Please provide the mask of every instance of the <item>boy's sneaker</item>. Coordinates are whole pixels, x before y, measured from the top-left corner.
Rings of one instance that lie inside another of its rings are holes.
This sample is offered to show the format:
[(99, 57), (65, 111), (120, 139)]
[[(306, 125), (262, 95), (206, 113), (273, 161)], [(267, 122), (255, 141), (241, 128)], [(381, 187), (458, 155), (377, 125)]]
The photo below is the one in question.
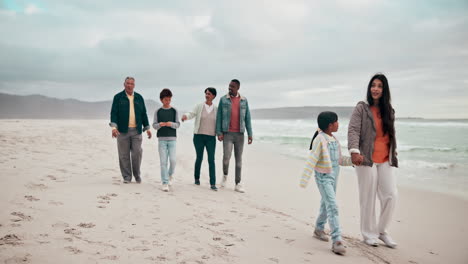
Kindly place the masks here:
[(173, 182), (173, 176), (169, 176), (169, 180), (168, 185), (171, 186), (172, 186)]
[(137, 178), (136, 179), (136, 183), (141, 184), (141, 178), (139, 177)]
[(217, 191), (218, 190), (216, 186), (217, 185), (211, 185), (210, 189), (214, 191)]
[(385, 234), (380, 234), (379, 237), (379, 239), (383, 241), (387, 247), (392, 248), (396, 248), (397, 244), (389, 235)]
[(332, 248), (332, 252), (334, 252), (336, 254), (340, 255), (344, 255), (346, 252), (346, 250), (342, 242), (340, 241), (335, 241), (334, 243), (333, 241)]
[(168, 192), (169, 190), (169, 185), (167, 184), (163, 184), (162, 190), (165, 192)]
[(223, 175), (223, 178), (221, 184), (220, 184), (222, 188), (226, 186), (227, 179), (227, 175)]
[(199, 179), (195, 179), (195, 185), (200, 185), (200, 180)]
[(369, 238), (371, 239), (366, 239), (365, 238), (364, 243), (370, 246), (377, 247), (378, 245), (378, 243), (376, 239), (375, 239)]
[(245, 191), (241, 184), (239, 183), (240, 184), (236, 184), (235, 189), (236, 192), (244, 193)]
[(329, 240), (328, 236), (327, 235), (324, 230), (315, 229), (313, 235), (316, 238), (322, 241), (328, 242)]
[(128, 180), (124, 180), (123, 182), (124, 184), (128, 184), (132, 181)]

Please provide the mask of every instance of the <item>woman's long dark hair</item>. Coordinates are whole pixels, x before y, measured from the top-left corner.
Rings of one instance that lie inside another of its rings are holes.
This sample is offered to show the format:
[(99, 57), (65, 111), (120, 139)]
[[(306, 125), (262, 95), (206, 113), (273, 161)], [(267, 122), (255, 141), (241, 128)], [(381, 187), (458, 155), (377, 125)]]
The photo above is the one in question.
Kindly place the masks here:
[[(328, 128), (329, 124), (331, 124), (337, 121), (338, 121), (338, 115), (334, 112), (328, 111), (324, 111), (319, 114), (317, 118), (318, 127), (323, 131), (326, 131)], [(318, 131), (316, 131), (311, 141), (309, 149), (310, 150), (312, 149), (312, 145), (314, 140), (317, 136), (318, 135)]]
[(388, 81), (385, 75), (381, 73), (376, 73), (371, 79), (368, 85), (367, 96), (367, 100), (370, 105), (374, 105), (374, 101), (372, 97), (371, 90), (372, 84), (375, 79), (377, 79), (381, 81), (383, 85), (382, 96), (379, 100), (378, 106), (380, 110), (380, 114), (382, 119), (384, 136), (387, 132), (391, 140), (393, 139), (395, 134), (394, 123), (395, 119), (393, 111), (394, 111), (391, 102), (391, 96)]

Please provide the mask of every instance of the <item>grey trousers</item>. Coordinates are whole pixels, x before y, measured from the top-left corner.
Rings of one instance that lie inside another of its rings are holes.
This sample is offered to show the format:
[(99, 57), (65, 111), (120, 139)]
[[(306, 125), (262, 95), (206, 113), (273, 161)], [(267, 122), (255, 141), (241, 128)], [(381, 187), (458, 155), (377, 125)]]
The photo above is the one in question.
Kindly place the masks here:
[(233, 148), (234, 148), (235, 162), (235, 182), (236, 184), (240, 183), (241, 179), (242, 160), (242, 156), (244, 144), (244, 133), (238, 133), (228, 132), (224, 133), (223, 146), (223, 171), (224, 175), (228, 175), (230, 158), (231, 158)]
[(140, 181), (140, 168), (142, 157), (142, 150), (141, 146), (142, 142), (142, 134), (138, 134), (136, 128), (129, 128), (128, 133), (121, 133), (117, 138), (117, 142), (119, 158), (119, 163), (122, 176), (124, 180), (131, 181), (132, 177), (132, 171), (136, 181)]

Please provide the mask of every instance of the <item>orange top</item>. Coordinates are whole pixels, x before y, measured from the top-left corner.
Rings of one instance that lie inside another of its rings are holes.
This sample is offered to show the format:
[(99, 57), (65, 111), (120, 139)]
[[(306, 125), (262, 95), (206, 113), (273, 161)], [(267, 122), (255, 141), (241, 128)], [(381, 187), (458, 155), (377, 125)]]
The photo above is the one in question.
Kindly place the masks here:
[(390, 141), (388, 133), (384, 135), (382, 119), (380, 115), (380, 111), (378, 107), (372, 106), (370, 108), (372, 112), (374, 120), (376, 131), (376, 137), (374, 143), (374, 151), (372, 157), (373, 162), (378, 163), (383, 163), (389, 160)]

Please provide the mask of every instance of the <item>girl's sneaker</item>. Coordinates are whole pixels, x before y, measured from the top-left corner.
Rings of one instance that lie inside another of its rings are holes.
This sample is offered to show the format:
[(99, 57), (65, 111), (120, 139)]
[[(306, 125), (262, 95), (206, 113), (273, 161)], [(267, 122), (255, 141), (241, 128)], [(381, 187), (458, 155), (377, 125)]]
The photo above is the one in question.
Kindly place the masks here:
[(169, 185), (167, 184), (163, 184), (162, 190), (165, 192), (168, 192), (169, 190)]
[(314, 232), (313, 236), (318, 239), (322, 241), (328, 242), (329, 240), (328, 236), (327, 235), (324, 230), (315, 229)]
[(340, 255), (344, 255), (346, 252), (346, 250), (342, 242), (340, 241), (335, 241), (334, 243), (333, 241), (332, 248), (332, 252), (334, 252), (336, 254)]

